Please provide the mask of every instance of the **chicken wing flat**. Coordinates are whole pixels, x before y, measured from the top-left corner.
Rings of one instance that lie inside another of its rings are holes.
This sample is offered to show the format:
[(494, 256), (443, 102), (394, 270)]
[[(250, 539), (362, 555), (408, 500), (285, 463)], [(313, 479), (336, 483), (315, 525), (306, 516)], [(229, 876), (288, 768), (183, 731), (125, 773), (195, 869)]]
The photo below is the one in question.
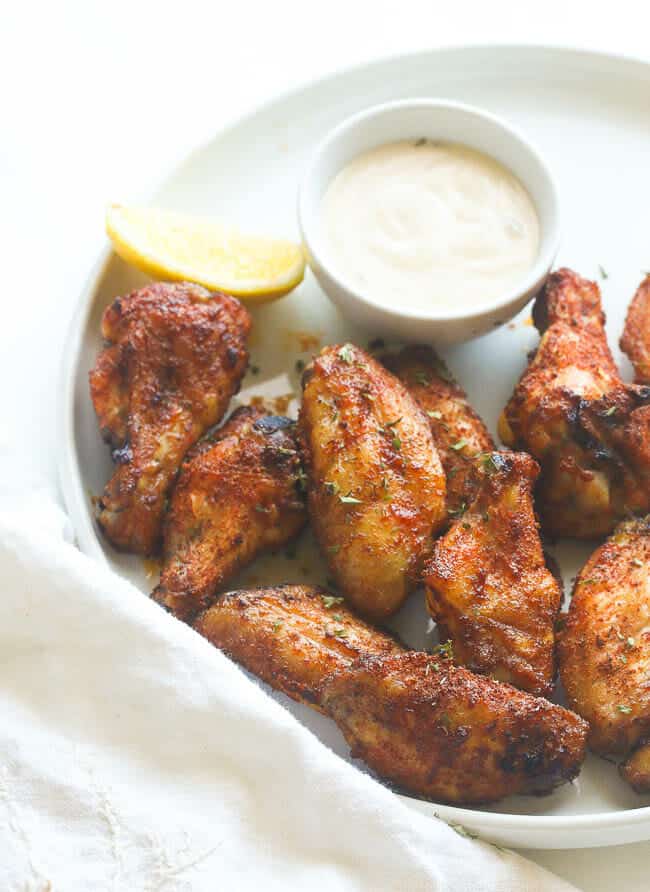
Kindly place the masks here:
[(528, 454), (495, 451), (484, 455), (477, 465), (481, 478), (478, 495), (467, 510), (435, 544), (432, 558), (427, 562), (424, 573), (429, 611), (439, 626), (441, 639), (452, 639), (455, 661), (478, 673), (486, 674), (538, 695), (550, 696), (555, 673), (555, 625), (561, 602), (561, 591), (555, 576), (547, 569), (533, 506), (532, 490), (539, 471), (537, 463)]
[(647, 574), (650, 563), (650, 517), (623, 522), (606, 543), (596, 550), (577, 577), (565, 627), (559, 637), (560, 673), (570, 706), (590, 723), (590, 747), (598, 753), (630, 757), (629, 763), (623, 767), (623, 774), (637, 790), (650, 791), (650, 581)]
[(341, 729), (355, 757), (363, 759), (376, 773), (415, 795), (459, 804), (487, 803), (515, 793), (544, 793), (577, 776), (585, 755), (587, 725), (582, 719), (557, 705), (453, 665), (449, 659), (413, 652), (376, 657), (365, 657), (327, 679), (323, 689), (323, 707)]
[(152, 596), (180, 618), (186, 620), (208, 605), (217, 592), (241, 569), (265, 549), (282, 546), (298, 534), (306, 522), (306, 510), (301, 490), (301, 469), (295, 437), (295, 423), (287, 418), (267, 415), (262, 409), (244, 407), (237, 410), (224, 426), (205, 438), (188, 454), (173, 492), (164, 525), (163, 565), (160, 582)]
[(400, 653), (403, 648), (392, 636), (369, 625), (357, 617), (344, 605), (343, 600), (318, 587), (299, 585), (282, 586), (231, 592), (224, 595), (194, 622), (195, 629), (229, 656), (276, 689), (283, 692), (295, 700), (320, 709), (322, 683), (326, 676), (347, 666), (362, 655)]
[(397, 610), (416, 583), (425, 556), (431, 547), (432, 536), (446, 520), (445, 478), (426, 417), (399, 380), (360, 348), (349, 345), (325, 347), (303, 374), (303, 399), (299, 421), (299, 434), (308, 480), (308, 503), (311, 522), (334, 579), (356, 609), (375, 618), (386, 617)]
[(381, 358), (383, 364), (401, 380), (426, 414), (445, 473), (447, 486), (447, 507), (451, 516), (456, 515), (471, 502), (476, 492), (478, 481), (474, 459), (478, 454), (494, 451), (495, 446), (491, 436), (480, 417), (469, 404), (466, 394), (431, 347), (424, 346), (409, 346), (396, 355), (386, 355)]
[(91, 395), (103, 436), (113, 446), (112, 457), (117, 466), (99, 502), (98, 525), (117, 548), (143, 554), (154, 553), (159, 545), (161, 523), (169, 490), (185, 453), (208, 427), (222, 419), (232, 395), (236, 392), (247, 365), (246, 339), (251, 325), (249, 314), (237, 299), (190, 284), (154, 283), (117, 299), (104, 312), (101, 332), (110, 344), (100, 354), (90, 376)]
[(499, 427), (501, 437), (508, 446), (530, 452), (543, 468), (537, 491), (537, 505), (545, 530), (553, 535), (591, 538), (609, 534), (618, 521), (631, 514), (647, 513), (650, 502), (650, 388), (627, 385), (621, 379), (607, 344), (598, 286), (566, 268), (553, 273), (535, 303), (534, 321), (542, 337), (536, 352), (501, 417)]
[(620, 341), (621, 348), (631, 361), (635, 372), (635, 381), (639, 384), (650, 385), (650, 275), (649, 273), (639, 287), (630, 305), (626, 318), (623, 334)]

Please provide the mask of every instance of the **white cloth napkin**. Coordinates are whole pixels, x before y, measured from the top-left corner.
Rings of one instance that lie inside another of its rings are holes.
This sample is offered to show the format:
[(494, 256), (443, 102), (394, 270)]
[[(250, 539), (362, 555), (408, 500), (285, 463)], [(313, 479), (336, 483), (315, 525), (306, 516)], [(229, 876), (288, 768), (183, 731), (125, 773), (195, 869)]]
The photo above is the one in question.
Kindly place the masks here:
[(453, 892), (566, 892), (572, 887), (521, 857), (463, 837), (442, 822), (411, 811), (389, 791), (336, 756), (208, 642), (172, 618), (123, 579), (81, 554), (73, 545), (70, 527), (53, 491), (46, 485), (16, 492), (0, 486), (0, 663), (0, 889), (60, 892), (211, 890), (442, 890)]

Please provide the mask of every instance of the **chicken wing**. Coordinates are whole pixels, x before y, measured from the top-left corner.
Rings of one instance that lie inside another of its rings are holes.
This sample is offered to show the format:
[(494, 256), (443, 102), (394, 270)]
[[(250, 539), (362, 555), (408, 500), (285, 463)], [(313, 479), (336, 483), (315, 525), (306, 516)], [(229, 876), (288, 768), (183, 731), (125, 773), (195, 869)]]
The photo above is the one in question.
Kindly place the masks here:
[(404, 386), (384, 367), (358, 347), (347, 345), (325, 347), (303, 374), (303, 400), (299, 421), (299, 434), (308, 480), (308, 503), (311, 522), (334, 579), (356, 609), (375, 618), (387, 617), (398, 609), (415, 584), (434, 534), (446, 520), (445, 479), (427, 420)]
[(427, 562), (424, 573), (429, 612), (439, 625), (441, 640), (452, 639), (455, 661), (476, 672), (486, 674), (538, 695), (550, 696), (555, 673), (555, 625), (561, 602), (561, 591), (555, 576), (547, 569), (533, 506), (532, 490), (539, 471), (537, 463), (526, 453), (496, 452), (485, 454), (476, 466), (481, 482), (477, 497), (467, 510), (435, 544), (432, 558)]
[(221, 419), (233, 394), (237, 391), (247, 364), (246, 340), (251, 323), (249, 314), (237, 299), (190, 284), (154, 283), (113, 301), (103, 314), (102, 334), (110, 343), (100, 354), (90, 376), (90, 390), (102, 433), (113, 448), (112, 456), (117, 467), (98, 504), (98, 525), (117, 548), (147, 555), (157, 550), (167, 496), (184, 454), (207, 428)]
[(362, 655), (401, 652), (402, 646), (391, 636), (370, 626), (358, 618), (344, 605), (343, 600), (318, 587), (299, 585), (282, 586), (226, 593), (193, 623), (197, 631), (232, 658), (266, 682), (295, 700), (320, 709), (322, 682), (326, 676), (347, 666)]
[(295, 439), (295, 424), (289, 419), (265, 414), (262, 409), (239, 408), (224, 426), (202, 440), (188, 455), (173, 491), (164, 527), (163, 564), (160, 583), (152, 596), (180, 618), (186, 620), (208, 605), (213, 596), (242, 568), (264, 549), (280, 547), (298, 534), (306, 522), (300, 462)]
[(515, 793), (543, 793), (577, 776), (585, 755), (587, 723), (564, 708), (456, 666), (448, 659), (413, 652), (375, 657), (365, 657), (324, 681), (322, 706), (340, 727), (355, 757), (363, 759), (376, 773), (415, 795), (456, 803), (487, 803)]
[(650, 385), (650, 272), (639, 287), (631, 303), (627, 313), (623, 334), (620, 341), (620, 346), (632, 363), (635, 371), (635, 381), (639, 384)]
[(622, 772), (637, 790), (650, 791), (650, 648), (650, 517), (623, 522), (606, 543), (596, 550), (577, 577), (565, 627), (559, 637), (559, 655), (561, 676), (570, 706), (586, 719), (590, 726), (589, 744), (596, 753), (630, 757)]
[(480, 417), (469, 404), (466, 394), (431, 347), (424, 346), (405, 347), (398, 355), (386, 355), (381, 358), (382, 363), (401, 380), (427, 416), (435, 443), (445, 472), (447, 487), (447, 506), (450, 516), (455, 516), (474, 499), (478, 482), (474, 459), (478, 454), (494, 451), (495, 446), (491, 436)]
[(551, 275), (535, 303), (534, 320), (543, 338), (501, 417), (499, 427), (501, 437), (508, 446), (530, 452), (543, 468), (537, 491), (537, 505), (545, 530), (553, 535), (590, 538), (608, 534), (619, 520), (632, 513), (646, 513), (650, 507), (650, 388), (627, 385), (621, 379), (607, 344), (598, 286), (563, 268)]

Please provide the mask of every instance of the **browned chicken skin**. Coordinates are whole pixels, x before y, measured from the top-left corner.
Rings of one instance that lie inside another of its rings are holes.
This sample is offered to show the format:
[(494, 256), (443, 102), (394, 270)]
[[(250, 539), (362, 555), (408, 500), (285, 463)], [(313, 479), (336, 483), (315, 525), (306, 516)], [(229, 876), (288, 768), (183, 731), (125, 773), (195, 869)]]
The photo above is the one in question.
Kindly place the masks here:
[(340, 727), (353, 751), (381, 776), (418, 795), (460, 803), (493, 801), (511, 793), (545, 792), (577, 775), (585, 754), (586, 723), (565, 709), (454, 666), (450, 659), (405, 652), (399, 642), (356, 617), (335, 597), (318, 587), (291, 586), (227, 593), (194, 622), (195, 629), (226, 653), (279, 691), (330, 715)]
[(515, 793), (544, 793), (578, 775), (585, 753), (587, 726), (577, 715), (549, 702), (453, 665), (449, 659), (413, 652), (365, 658), (325, 680), (323, 706), (342, 731), (352, 751), (382, 777), (419, 796), (455, 803), (487, 803)]
[(454, 379), (432, 348), (425, 346), (409, 346), (396, 355), (386, 355), (381, 358), (383, 364), (401, 380), (427, 416), (435, 443), (446, 475), (447, 487), (447, 506), (451, 517), (455, 516), (471, 502), (476, 492), (478, 480), (474, 459), (478, 454), (494, 451), (495, 446), (491, 436), (480, 417), (469, 404), (466, 393)]
[(565, 627), (559, 638), (560, 672), (570, 705), (590, 723), (589, 744), (596, 753), (630, 757), (622, 770), (623, 776), (639, 791), (650, 792), (650, 581), (647, 574), (650, 563), (650, 518), (625, 521), (607, 542), (596, 550), (577, 577)]
[(545, 531), (553, 535), (591, 538), (608, 534), (618, 521), (632, 513), (646, 513), (650, 506), (650, 388), (627, 385), (621, 379), (607, 344), (598, 286), (565, 268), (552, 274), (534, 306), (534, 320), (543, 338), (500, 419), (500, 436), (509, 447), (529, 451), (541, 465), (542, 471), (537, 491), (537, 504)]
[(194, 626), (200, 633), (232, 658), (272, 686), (298, 701), (319, 709), (322, 684), (325, 677), (349, 665), (361, 655), (400, 652), (403, 648), (393, 637), (370, 626), (358, 618), (344, 605), (343, 600), (316, 586), (284, 585), (280, 586), (231, 592), (224, 595), (195, 621)]
[(308, 505), (315, 534), (326, 558), (333, 578), (355, 608), (367, 615), (383, 619), (397, 610), (416, 583), (433, 536), (446, 520), (445, 479), (426, 417), (401, 383), (378, 362), (359, 348), (349, 344), (325, 347), (303, 375), (303, 399), (299, 422), (300, 441), (308, 477)]
[(246, 338), (250, 328), (250, 315), (236, 299), (189, 284), (154, 283), (117, 299), (106, 309), (102, 322), (102, 334), (110, 343), (100, 354), (90, 376), (91, 395), (103, 436), (111, 443), (116, 468), (99, 501), (98, 523), (115, 547), (147, 555), (157, 550), (167, 495), (185, 453), (208, 427), (222, 419), (232, 395), (236, 392), (247, 365)]
[(427, 562), (424, 573), (429, 611), (438, 624), (441, 639), (452, 639), (455, 661), (474, 671), (491, 676), (538, 695), (550, 696), (555, 673), (554, 629), (561, 602), (561, 591), (556, 579), (546, 566), (533, 505), (532, 491), (539, 469), (535, 461), (525, 453), (490, 452), (477, 461), (480, 486), (477, 497), (443, 537), (436, 542), (431, 560)]
[(181, 469), (164, 525), (163, 563), (160, 584), (152, 595), (179, 618), (186, 620), (208, 605), (217, 592), (241, 569), (265, 549), (282, 546), (298, 534), (306, 522), (304, 498), (300, 491), (301, 471), (295, 436), (295, 423), (286, 418), (267, 415), (261, 408), (239, 408), (224, 426), (202, 440), (189, 454)]
[(631, 303), (627, 313), (623, 334), (620, 341), (620, 347), (633, 364), (635, 375), (635, 381), (639, 384), (650, 384), (650, 275), (649, 273), (639, 287)]

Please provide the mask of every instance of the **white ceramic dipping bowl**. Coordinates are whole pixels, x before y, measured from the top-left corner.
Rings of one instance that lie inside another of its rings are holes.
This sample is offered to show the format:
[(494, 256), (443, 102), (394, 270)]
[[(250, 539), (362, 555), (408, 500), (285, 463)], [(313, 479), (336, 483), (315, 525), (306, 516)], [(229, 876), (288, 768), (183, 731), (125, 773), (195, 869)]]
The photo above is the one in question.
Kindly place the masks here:
[[(298, 218), (308, 262), (323, 290), (347, 318), (377, 333), (408, 341), (432, 340), (440, 344), (448, 344), (476, 337), (511, 319), (541, 288), (552, 266), (559, 246), (560, 228), (557, 190), (550, 172), (541, 156), (517, 130), (491, 114), (461, 103), (431, 99), (414, 99), (388, 103), (373, 107), (347, 119), (327, 135), (317, 148), (308, 165), (298, 194)], [(443, 308), (433, 306), (425, 311), (404, 305), (390, 306), (368, 293), (362, 293), (337, 270), (335, 260), (331, 257), (321, 213), (321, 202), (329, 184), (339, 171), (360, 154), (384, 144), (401, 140), (416, 140), (421, 138), (460, 143), (490, 155), (515, 174), (528, 191), (536, 208), (540, 227), (540, 243), (536, 262), (517, 285), (483, 304)]]

